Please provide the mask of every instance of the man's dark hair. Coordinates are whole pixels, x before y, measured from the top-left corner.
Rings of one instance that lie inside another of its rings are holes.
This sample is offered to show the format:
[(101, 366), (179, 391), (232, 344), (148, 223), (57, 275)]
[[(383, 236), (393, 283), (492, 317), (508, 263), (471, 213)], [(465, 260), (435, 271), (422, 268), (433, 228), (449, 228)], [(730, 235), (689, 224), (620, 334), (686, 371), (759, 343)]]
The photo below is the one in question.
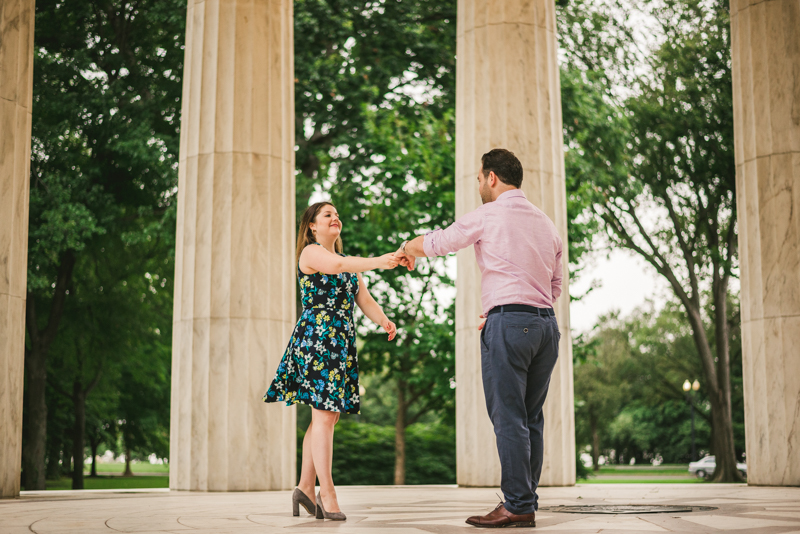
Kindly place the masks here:
[(509, 150), (497, 148), (491, 150), (482, 156), (481, 160), (484, 177), (488, 177), (489, 173), (492, 172), (504, 183), (519, 188), (523, 179), (523, 168), (518, 158)]

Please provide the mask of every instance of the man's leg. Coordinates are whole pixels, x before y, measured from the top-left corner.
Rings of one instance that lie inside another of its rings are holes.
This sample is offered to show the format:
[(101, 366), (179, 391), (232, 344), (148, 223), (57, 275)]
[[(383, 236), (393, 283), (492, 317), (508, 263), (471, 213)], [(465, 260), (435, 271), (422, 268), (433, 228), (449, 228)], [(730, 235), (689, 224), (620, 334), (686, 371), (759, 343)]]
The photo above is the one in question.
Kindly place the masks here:
[(558, 357), (558, 348), (559, 340), (558, 327), (555, 317), (539, 318), (543, 334), (540, 345), (534, 356), (528, 370), (526, 399), (525, 399), (529, 433), (530, 447), (530, 463), (535, 507), (538, 511), (538, 494), (536, 494), (543, 464), (543, 430), (544, 426), (543, 405), (548, 391), (551, 375)]
[(501, 489), (506, 499), (505, 508), (513, 514), (522, 515), (534, 513), (535, 503), (531, 477), (531, 447), (526, 400), (528, 371), (535, 348), (541, 343), (542, 331), (535, 319), (540, 319), (533, 314), (515, 312), (494, 314), (488, 318), (481, 336), (482, 366), (482, 375), (487, 408), (495, 431), (502, 472), (501, 479)]

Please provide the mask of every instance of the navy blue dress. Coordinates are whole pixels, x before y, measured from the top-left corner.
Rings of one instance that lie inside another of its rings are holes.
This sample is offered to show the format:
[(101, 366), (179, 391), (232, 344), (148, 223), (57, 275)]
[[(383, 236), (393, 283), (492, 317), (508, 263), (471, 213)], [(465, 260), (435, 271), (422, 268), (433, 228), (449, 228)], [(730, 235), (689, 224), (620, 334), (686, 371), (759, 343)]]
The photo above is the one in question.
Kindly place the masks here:
[(356, 273), (343, 273), (336, 275), (316, 274), (303, 274), (298, 265), (298, 275), (302, 299), (303, 311), (277, 370), (275, 378), (263, 398), (264, 402), (284, 402), (288, 405), (303, 403), (322, 410), (355, 414), (360, 412), (358, 369), (354, 320), (355, 297), (359, 289), (358, 279)]

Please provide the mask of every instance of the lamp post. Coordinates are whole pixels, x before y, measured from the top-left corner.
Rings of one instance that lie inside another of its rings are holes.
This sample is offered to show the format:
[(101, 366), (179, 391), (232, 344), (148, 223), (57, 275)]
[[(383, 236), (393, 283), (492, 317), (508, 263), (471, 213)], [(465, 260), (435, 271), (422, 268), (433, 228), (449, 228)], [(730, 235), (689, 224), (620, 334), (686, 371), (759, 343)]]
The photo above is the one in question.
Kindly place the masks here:
[(694, 414), (693, 393), (699, 390), (700, 386), (699, 381), (695, 379), (693, 383), (690, 383), (688, 379), (683, 384), (683, 389), (686, 395), (687, 402), (690, 404), (691, 422), (691, 460), (692, 462), (696, 461), (695, 436), (695, 419)]

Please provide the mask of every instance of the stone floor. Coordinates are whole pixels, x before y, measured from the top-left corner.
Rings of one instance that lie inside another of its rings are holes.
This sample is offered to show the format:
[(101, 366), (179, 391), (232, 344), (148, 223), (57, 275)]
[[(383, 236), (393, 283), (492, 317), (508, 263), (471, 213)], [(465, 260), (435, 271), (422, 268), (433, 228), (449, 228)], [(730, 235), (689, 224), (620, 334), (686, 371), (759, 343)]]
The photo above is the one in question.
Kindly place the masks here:
[[(0, 534), (95, 534), (112, 532), (218, 534), (226, 533), (247, 534), (278, 532), (296, 533), (327, 532), (367, 534), (380, 532), (392, 534), (455, 533), (475, 531), (463, 521), (472, 514), (491, 510), (498, 501), (495, 488), (458, 488), (454, 486), (344, 487), (338, 488), (339, 500), (349, 519), (345, 522), (319, 521), (310, 516), (291, 517), (290, 492), (230, 493), (195, 493), (154, 490), (24, 492), (20, 499), (0, 501)], [(755, 533), (800, 533), (800, 488), (749, 487), (744, 485), (682, 484), (594, 484), (563, 488), (540, 488), (540, 506), (604, 504), (675, 504), (711, 507), (716, 509), (689, 513), (593, 515), (539, 511), (536, 530), (566, 533), (620, 532), (627, 534), (662, 532), (710, 533), (724, 531)]]

